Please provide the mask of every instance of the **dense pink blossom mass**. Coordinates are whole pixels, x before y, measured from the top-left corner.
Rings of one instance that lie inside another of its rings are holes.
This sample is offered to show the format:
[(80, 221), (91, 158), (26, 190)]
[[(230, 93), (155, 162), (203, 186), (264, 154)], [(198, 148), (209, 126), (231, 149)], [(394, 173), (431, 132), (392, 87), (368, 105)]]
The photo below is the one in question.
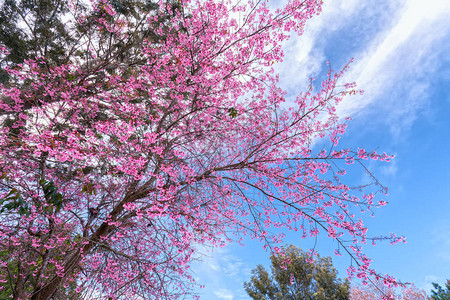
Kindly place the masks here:
[(387, 300), (427, 300), (432, 298), (427, 296), (426, 292), (417, 288), (413, 284), (400, 288), (398, 288), (396, 292), (392, 287), (387, 287), (380, 281), (376, 282), (372, 282), (375, 284), (365, 286), (357, 285), (353, 286), (350, 293), (350, 300), (380, 300), (378, 299)]
[[(48, 299), (53, 295), (72, 292), (114, 299), (170, 299), (188, 295), (194, 279), (189, 272), (190, 261), (200, 246), (222, 246), (246, 236), (261, 240), (263, 245), (275, 251), (287, 231), (297, 231), (299, 239), (324, 234), (336, 241), (336, 253), (350, 256), (353, 262), (347, 273), (367, 281), (372, 275), (388, 285), (398, 285), (396, 279), (378, 273), (370, 267), (371, 261), (363, 252), (363, 245), (387, 239), (392, 243), (404, 241), (404, 237), (390, 236), (370, 237), (359, 214), (387, 204), (382, 198), (387, 192), (363, 164), (368, 160), (390, 161), (391, 156), (362, 149), (339, 148), (338, 140), (345, 133), (346, 125), (336, 114), (336, 106), (345, 97), (358, 93), (354, 83), (340, 82), (348, 66), (337, 72), (331, 69), (317, 91), (312, 80), (309, 91), (298, 91), (295, 101), (286, 102), (287, 92), (281, 89), (273, 65), (283, 60), (282, 44), (292, 35), (301, 35), (306, 21), (321, 12), (321, 0), (287, 1), (282, 8), (273, 10), (263, 1), (236, 2), (180, 0), (183, 10), (170, 9), (176, 3), (160, 1), (159, 11), (173, 13), (170, 22), (157, 28), (155, 33), (165, 37), (161, 43), (146, 39), (139, 54), (145, 61), (140, 67), (123, 69), (119, 63), (112, 72), (105, 61), (95, 61), (95, 54), (102, 51), (96, 42), (108, 31), (127, 40), (134, 25), (115, 11), (108, 1), (93, 1), (92, 9), (97, 10), (96, 35), (82, 49), (91, 53), (91, 61), (73, 60), (61, 65), (48, 66), (43, 58), (35, 57), (8, 71), (14, 80), (0, 87), (5, 101), (0, 102), (0, 118), (11, 118), (13, 125), (0, 128), (0, 221), (0, 249), (6, 259), (1, 262), (0, 281), (2, 290), (11, 284), (15, 299)], [(373, 179), (373, 185), (355, 186), (345, 182), (348, 169), (359, 170)], [(70, 14), (75, 22), (84, 23), (86, 19), (73, 3)], [(146, 22), (156, 22), (156, 13), (147, 17)], [(102, 81), (93, 80), (98, 72), (103, 72)]]

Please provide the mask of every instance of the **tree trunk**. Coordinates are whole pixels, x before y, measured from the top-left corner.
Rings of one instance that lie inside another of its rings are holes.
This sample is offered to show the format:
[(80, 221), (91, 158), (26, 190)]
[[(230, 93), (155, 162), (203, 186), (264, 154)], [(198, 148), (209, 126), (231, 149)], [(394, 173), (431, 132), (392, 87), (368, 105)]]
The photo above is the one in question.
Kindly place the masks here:
[[(55, 276), (43, 286), (40, 286), (36, 288), (31, 297), (31, 300), (49, 300), (58, 290), (63, 282), (64, 277)], [(100, 237), (107, 236), (110, 231), (113, 230), (113, 226), (109, 225), (105, 220), (100, 226), (89, 238), (90, 242), (83, 247), (82, 253), (87, 254), (91, 251), (94, 246), (96, 242), (100, 240)], [(139, 194), (129, 194), (116, 206), (110, 214), (110, 220), (116, 220), (118, 215), (123, 211), (125, 203), (131, 202), (139, 198)], [(82, 258), (81, 251), (77, 250), (67, 262), (65, 263), (64, 268), (65, 274), (70, 274), (79, 264)]]
[(61, 277), (55, 277), (50, 281), (52, 282), (48, 284), (34, 292), (32, 296), (31, 295), (31, 300), (48, 300), (55, 294), (59, 287), (63, 278)]
[[(33, 293), (30, 300), (48, 300), (57, 292), (63, 281), (64, 277), (54, 276), (50, 281), (43, 286), (38, 286)], [(75, 266), (77, 266), (81, 259), (80, 251), (75, 252), (71, 258), (65, 263), (65, 267), (64, 269), (66, 274), (71, 273)]]

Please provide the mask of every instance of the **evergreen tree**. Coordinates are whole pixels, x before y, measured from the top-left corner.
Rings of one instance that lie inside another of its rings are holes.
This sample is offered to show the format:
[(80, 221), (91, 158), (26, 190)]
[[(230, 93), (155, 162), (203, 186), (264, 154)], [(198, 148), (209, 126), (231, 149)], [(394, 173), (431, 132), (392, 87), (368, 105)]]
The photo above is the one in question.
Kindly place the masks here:
[[(173, 30), (170, 21), (175, 14), (184, 12), (178, 1), (166, 1), (168, 8), (161, 10), (157, 1), (147, 0), (114, 0), (100, 1), (93, 7), (89, 7), (81, 1), (77, 1), (74, 9), (69, 10), (69, 2), (65, 0), (6, 0), (0, 6), (0, 44), (6, 48), (8, 54), (0, 58), (0, 83), (7, 83), (13, 79), (5, 68), (15, 68), (26, 60), (39, 58), (42, 72), (50, 71), (51, 67), (66, 65), (76, 65), (80, 67), (77, 75), (68, 74), (69, 78), (62, 78), (58, 80), (69, 80), (80, 86), (87, 86), (86, 95), (92, 95), (107, 90), (109, 86), (103, 85), (100, 90), (97, 84), (103, 81), (107, 75), (115, 74), (127, 78), (139, 69), (149, 59), (142, 55), (142, 45), (150, 40), (153, 46), (163, 44), (167, 33)], [(50, 97), (42, 91), (33, 91), (34, 99), (24, 99), (23, 110), (46, 103), (60, 101), (60, 97)], [(16, 81), (10, 84), (21, 84), (21, 89), (32, 90), (32, 81), (20, 82)], [(8, 106), (15, 102), (9, 97), (1, 96), (0, 101)], [(111, 7), (115, 10), (112, 16), (104, 7)], [(13, 113), (4, 111), (0, 105), (0, 115)]]
[(275, 254), (271, 256), (271, 274), (268, 273), (263, 266), (259, 265), (252, 272), (252, 277), (250, 282), (244, 284), (245, 289), (251, 298), (257, 300), (269, 299), (271, 300), (280, 299), (301, 300), (299, 299), (332, 300), (340, 300), (349, 299), (349, 290), (350, 286), (347, 278), (343, 281), (337, 278), (337, 271), (333, 268), (330, 256), (322, 259), (319, 255), (313, 263), (310, 259), (310, 255), (304, 252), (300, 249), (292, 245), (286, 248), (282, 248), (281, 254)]
[(450, 280), (447, 280), (445, 287), (445, 288), (436, 283), (432, 283), (434, 288), (431, 292), (432, 292), (432, 294), (431, 298), (434, 300), (450, 300)]

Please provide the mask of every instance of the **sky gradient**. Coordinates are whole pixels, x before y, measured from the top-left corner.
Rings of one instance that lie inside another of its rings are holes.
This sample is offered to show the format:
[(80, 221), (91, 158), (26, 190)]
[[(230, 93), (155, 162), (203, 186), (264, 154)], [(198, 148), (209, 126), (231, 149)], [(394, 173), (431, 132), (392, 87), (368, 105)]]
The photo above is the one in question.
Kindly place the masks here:
[[(328, 60), (337, 71), (352, 58), (356, 59), (346, 77), (346, 81), (356, 81), (359, 87), (365, 91), (363, 96), (346, 98), (338, 108), (340, 116), (353, 118), (340, 144), (341, 147), (363, 148), (396, 155), (394, 161), (388, 164), (369, 162), (368, 166), (385, 186), (389, 186), (388, 206), (378, 209), (374, 218), (367, 215), (363, 218), (371, 236), (393, 233), (407, 236), (407, 244), (392, 246), (386, 243), (364, 249), (373, 261), (372, 267), (383, 274), (387, 273), (405, 282), (412, 282), (418, 287), (430, 291), (432, 282), (444, 283), (445, 279), (450, 278), (450, 156), (446, 153), (450, 147), (450, 19), (450, 5), (447, 0), (408, 1), (372, 0), (325, 0), (322, 14), (313, 19), (307, 24), (304, 35), (292, 38), (285, 46), (285, 61), (277, 66), (282, 86), (292, 98), (306, 88), (310, 76), (322, 80), (327, 69)], [(228, 300), (249, 299), (241, 285), (250, 279), (250, 272), (258, 263), (268, 267), (269, 255), (257, 241), (245, 240), (245, 247), (234, 244), (208, 254), (204, 261), (195, 264), (193, 268), (199, 280), (206, 288), (200, 290), (201, 299), (223, 299)], [(321, 256), (331, 256), (341, 276), (345, 276), (350, 259), (346, 257), (338, 258), (332, 254), (334, 248), (326, 237), (318, 240), (316, 249)], [(307, 250), (312, 247), (315, 241), (302, 240), (294, 235), (288, 235), (286, 241)], [(365, 178), (354, 178), (363, 182)]]

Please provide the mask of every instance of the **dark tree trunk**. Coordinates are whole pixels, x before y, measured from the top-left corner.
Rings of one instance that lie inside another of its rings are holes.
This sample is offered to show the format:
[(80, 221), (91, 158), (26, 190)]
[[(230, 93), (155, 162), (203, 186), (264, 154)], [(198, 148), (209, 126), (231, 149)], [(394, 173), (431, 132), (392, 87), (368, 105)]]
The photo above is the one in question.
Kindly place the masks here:
[[(56, 293), (63, 283), (64, 277), (55, 276), (44, 285), (36, 288), (31, 297), (31, 300), (49, 300)], [(90, 252), (96, 243), (96, 241), (100, 241), (100, 237), (106, 236), (113, 230), (113, 226), (109, 225), (108, 222), (103, 222), (97, 230), (92, 234), (90, 238), (90, 242), (83, 247), (82, 253), (87, 254)], [(113, 210), (110, 214), (110, 218), (113, 220), (116, 220), (118, 215), (123, 211), (125, 203), (131, 202), (145, 195), (146, 193), (141, 194), (137, 193), (138, 194), (130, 194), (123, 199)], [(64, 266), (65, 274), (71, 274), (74, 270), (79, 264), (82, 258), (80, 250), (77, 250), (67, 261)]]

